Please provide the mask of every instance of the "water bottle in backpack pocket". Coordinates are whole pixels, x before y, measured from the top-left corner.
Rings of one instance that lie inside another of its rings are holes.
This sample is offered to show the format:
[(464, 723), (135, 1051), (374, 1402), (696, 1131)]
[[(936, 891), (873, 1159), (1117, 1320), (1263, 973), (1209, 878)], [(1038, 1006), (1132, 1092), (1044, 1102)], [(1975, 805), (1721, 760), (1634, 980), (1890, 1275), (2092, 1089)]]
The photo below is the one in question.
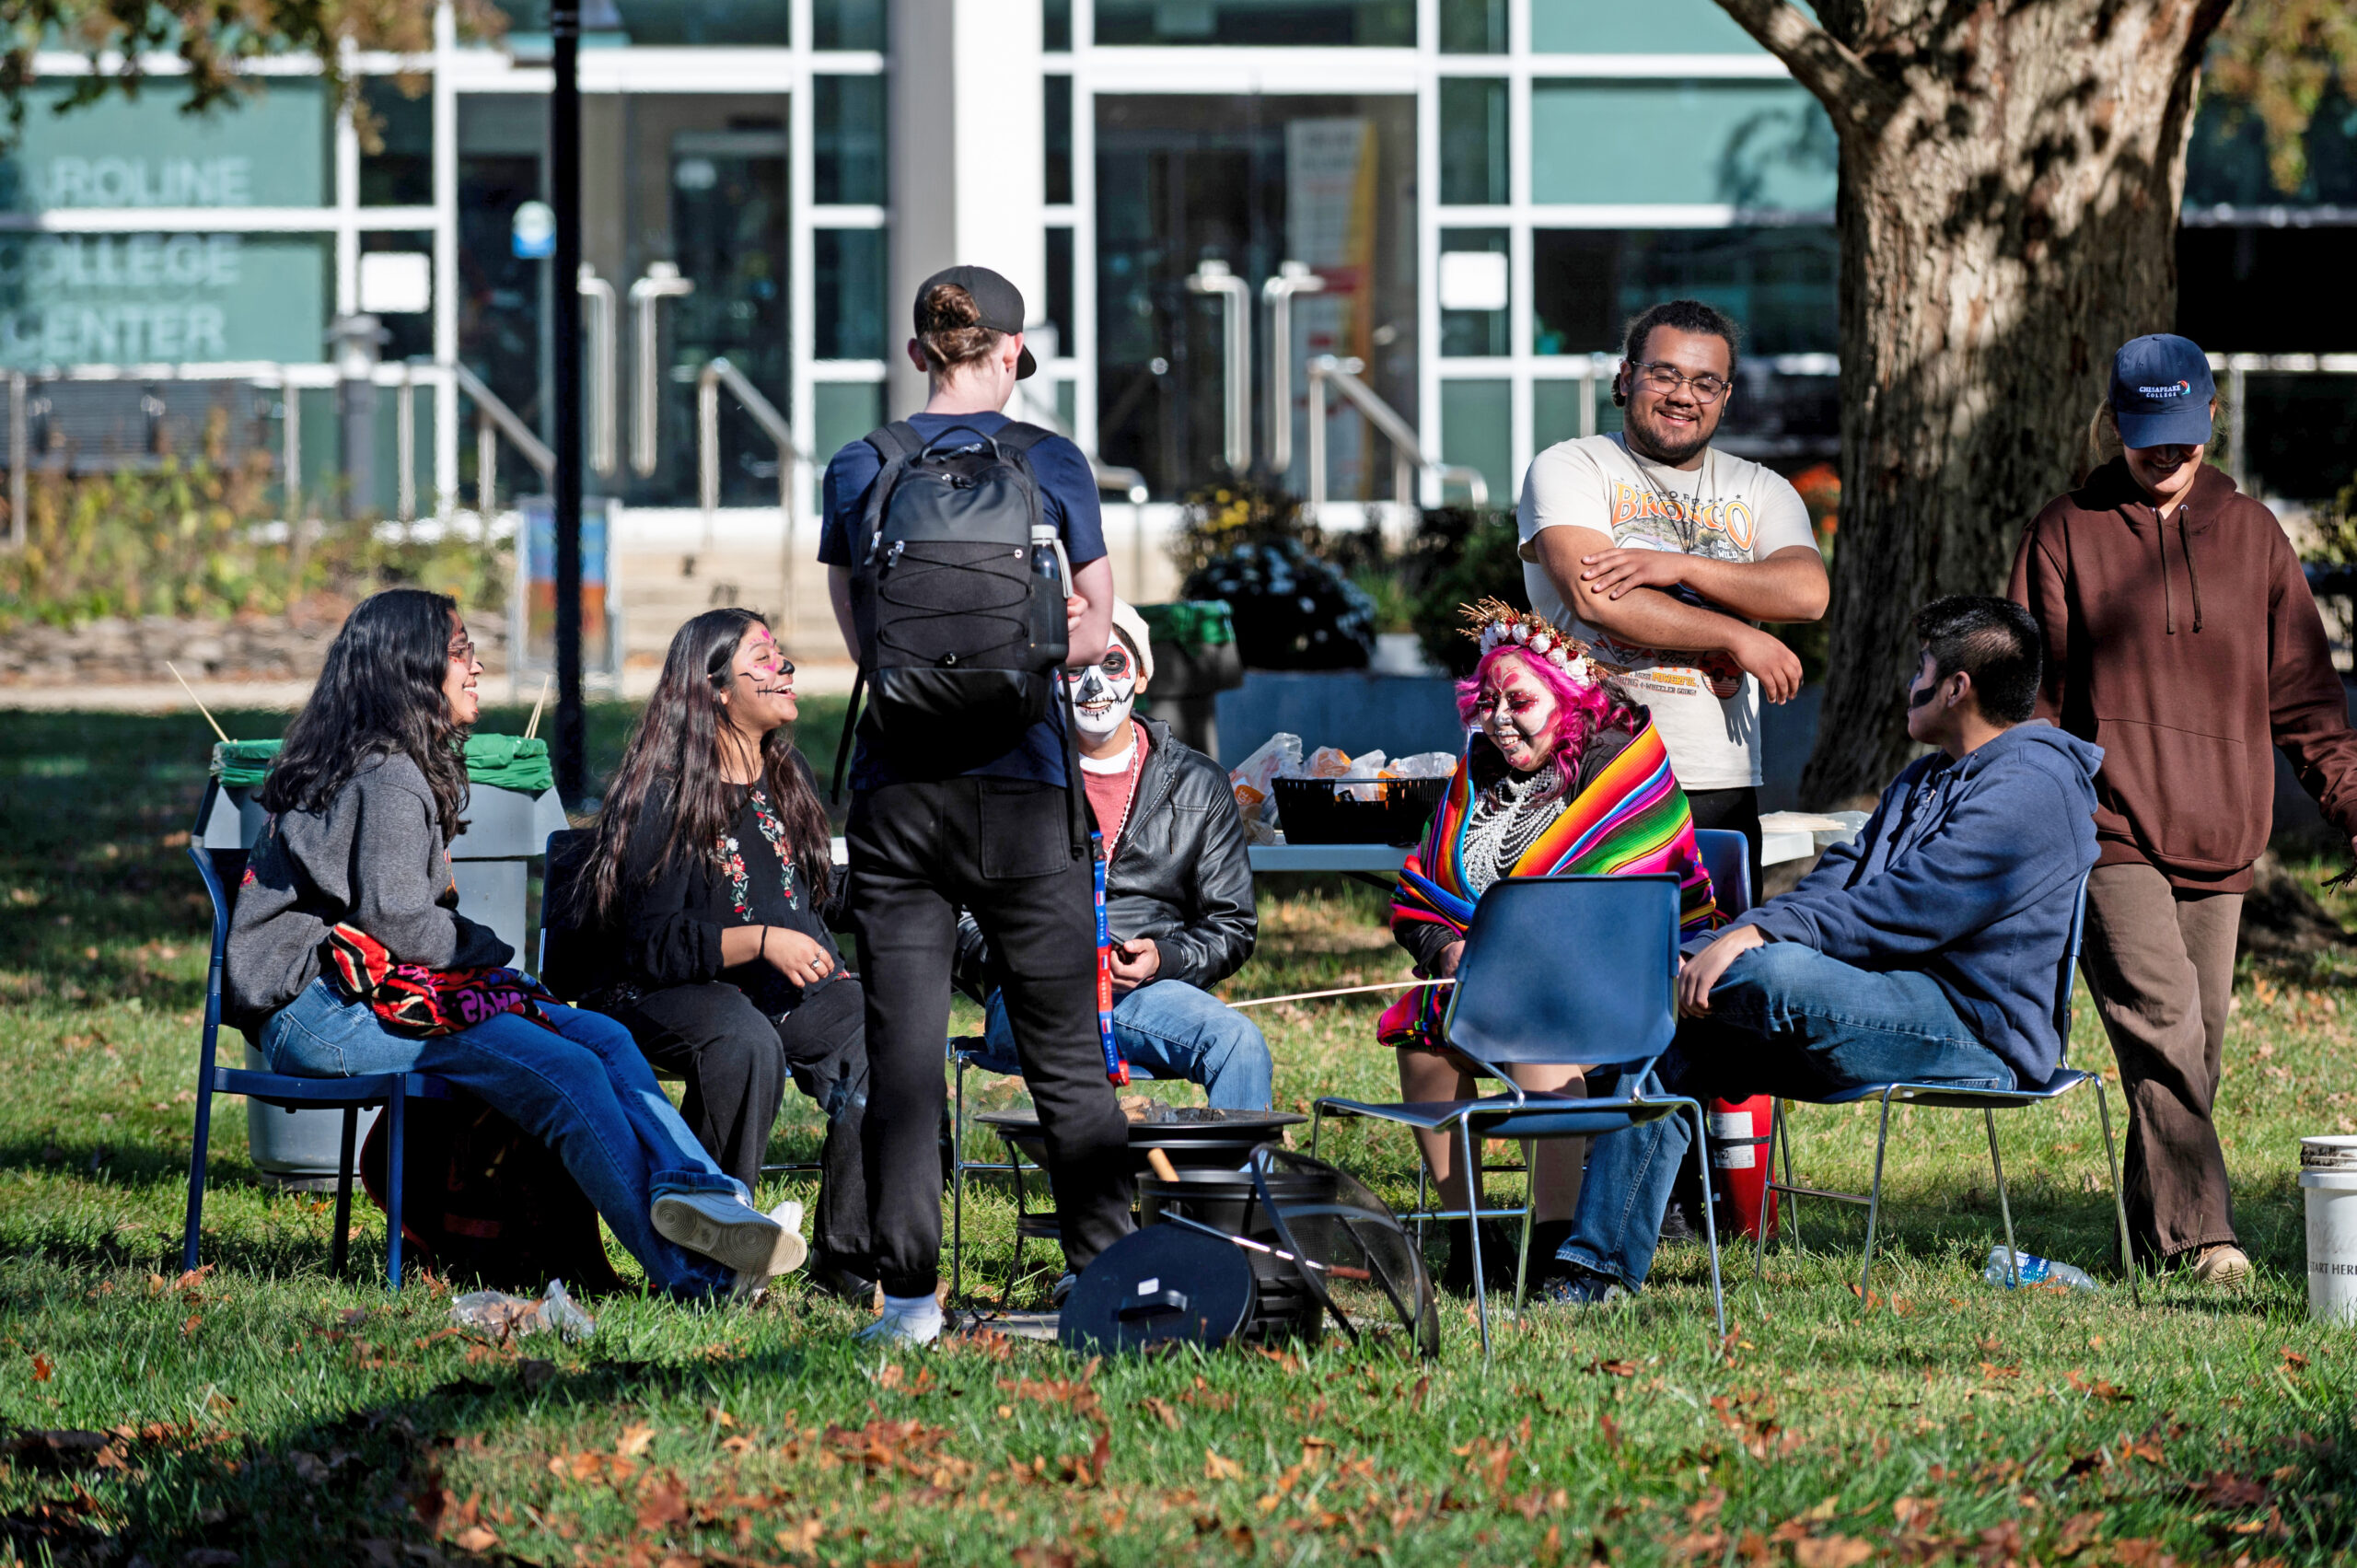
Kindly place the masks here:
[(1063, 583), (1039, 574), (1039, 533), (1054, 538), (1026, 453), (1051, 432), (1015, 422), (990, 435), (957, 427), (928, 443), (906, 422), (894, 422), (866, 437), (883, 460), (852, 546), (851, 598), (866, 708), (857, 720), (860, 738), (889, 753), (897, 766), (946, 778), (1004, 754), (1046, 715), (1065, 651)]

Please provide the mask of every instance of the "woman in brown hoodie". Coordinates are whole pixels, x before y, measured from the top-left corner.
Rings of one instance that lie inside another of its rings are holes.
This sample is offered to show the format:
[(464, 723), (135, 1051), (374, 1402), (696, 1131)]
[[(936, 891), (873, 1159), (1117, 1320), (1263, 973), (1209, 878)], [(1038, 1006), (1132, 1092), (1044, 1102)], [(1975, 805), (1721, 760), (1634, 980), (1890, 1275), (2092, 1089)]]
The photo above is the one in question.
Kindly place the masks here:
[(2357, 835), (2357, 733), (2300, 564), (2273, 514), (2203, 459), (2216, 402), (2206, 355), (2187, 339), (2163, 333), (2132, 341), (2118, 353), (2102, 419), (2124, 448), (2031, 523), (2014, 563), (2009, 595), (2038, 616), (2049, 644), (2039, 714), (2105, 749), (2096, 788), (2099, 858), (2089, 882), (2084, 970), (2114, 1049), (2130, 1109), (2125, 1179), (2130, 1222), (2140, 1254), (2149, 1262), (2188, 1261), (2196, 1279), (2223, 1286), (2241, 1283), (2251, 1270), (2234, 1231), (2227, 1179), (2212, 1117), (2243, 896), (2270, 833), (2275, 749), (2280, 746), (2339, 832)]

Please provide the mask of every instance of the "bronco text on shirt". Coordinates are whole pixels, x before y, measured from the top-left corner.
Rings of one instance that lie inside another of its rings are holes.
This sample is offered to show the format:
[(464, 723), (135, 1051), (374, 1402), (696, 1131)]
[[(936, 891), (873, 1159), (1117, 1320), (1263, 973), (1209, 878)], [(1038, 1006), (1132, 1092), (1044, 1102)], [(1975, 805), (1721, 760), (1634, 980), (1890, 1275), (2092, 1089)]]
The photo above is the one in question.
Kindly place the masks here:
[[(1698, 470), (1671, 469), (1636, 458), (1618, 433), (1562, 442), (1538, 454), (1528, 472), (1517, 514), (1526, 586), (1534, 610), (1594, 645), (1598, 657), (1631, 670), (1624, 685), (1652, 711), (1681, 786), (1690, 791), (1756, 786), (1761, 783), (1758, 684), (1724, 651), (1689, 652), (1620, 644), (1577, 615), (1539, 564), (1532, 540), (1545, 528), (1569, 525), (1606, 534), (1622, 548), (1663, 550), (1733, 562), (1758, 562), (1794, 544), (1816, 549), (1805, 505), (1787, 481), (1760, 465), (1710, 448)], [(1674, 594), (1695, 605), (1717, 608), (1682, 586)]]

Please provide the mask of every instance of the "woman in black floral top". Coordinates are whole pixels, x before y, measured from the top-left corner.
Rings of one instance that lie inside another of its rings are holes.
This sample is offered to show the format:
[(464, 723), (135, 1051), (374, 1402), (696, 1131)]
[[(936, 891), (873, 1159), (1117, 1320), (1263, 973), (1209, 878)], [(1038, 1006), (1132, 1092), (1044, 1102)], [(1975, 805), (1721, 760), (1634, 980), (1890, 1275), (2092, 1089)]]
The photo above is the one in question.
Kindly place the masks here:
[(598, 930), (610, 976), (581, 1000), (627, 1026), (652, 1064), (686, 1078), (685, 1119), (723, 1168), (753, 1186), (790, 1076), (828, 1115), (811, 1272), (814, 1282), (853, 1296), (866, 1294), (867, 1228), (859, 1131), (867, 1088), (864, 1001), (856, 977), (845, 975), (828, 920), (836, 889), (827, 821), (807, 764), (792, 745), (793, 673), (764, 621), (751, 611), (730, 608), (699, 614), (675, 634), (656, 690), (605, 799), (585, 884), (589, 925)]

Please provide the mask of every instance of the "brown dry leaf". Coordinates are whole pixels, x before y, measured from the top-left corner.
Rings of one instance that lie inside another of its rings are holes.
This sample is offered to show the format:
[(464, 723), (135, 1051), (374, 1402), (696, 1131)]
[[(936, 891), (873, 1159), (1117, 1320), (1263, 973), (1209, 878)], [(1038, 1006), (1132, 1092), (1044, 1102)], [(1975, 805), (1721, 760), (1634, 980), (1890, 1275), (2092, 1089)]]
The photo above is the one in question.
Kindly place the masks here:
[(656, 1434), (654, 1427), (646, 1424), (634, 1424), (626, 1428), (617, 1440), (615, 1452), (618, 1457), (633, 1458), (645, 1452)]
[(1864, 1539), (1839, 1535), (1798, 1540), (1793, 1543), (1794, 1560), (1797, 1568), (1854, 1568), (1872, 1560), (1878, 1551), (1874, 1543)]
[(1017, 1568), (1076, 1568), (1079, 1561), (1077, 1554), (1067, 1549), (1046, 1545), (1016, 1547), (1011, 1555)]
[(1173, 1406), (1160, 1397), (1146, 1397), (1140, 1401), (1140, 1407), (1160, 1421), (1169, 1429), (1175, 1431), (1181, 1428), (1182, 1418)]
[(816, 1543), (824, 1533), (824, 1526), (819, 1517), (814, 1515), (795, 1525), (774, 1532), (773, 1539), (780, 1550), (790, 1554), (808, 1553), (814, 1551)]
[(640, 1486), (640, 1500), (636, 1514), (636, 1527), (643, 1533), (656, 1534), (685, 1518), (688, 1512), (685, 1490), (675, 1475), (659, 1481), (650, 1475)]
[(1207, 1447), (1205, 1451), (1204, 1479), (1208, 1481), (1233, 1481), (1241, 1479), (1244, 1472), (1240, 1463), (1228, 1458)]
[(201, 1315), (192, 1313), (183, 1322), (180, 1331), (184, 1337), (192, 1336), (202, 1322)]
[(36, 1382), (45, 1382), (51, 1379), (53, 1373), (53, 1365), (46, 1355), (37, 1353), (32, 1359), (32, 1366), (33, 1377)]
[(1591, 1360), (1585, 1370), (1591, 1373), (1623, 1378), (1634, 1376), (1639, 1368), (1635, 1362), (1625, 1360)]
[(462, 1549), (470, 1552), (483, 1552), (498, 1544), (498, 1536), (487, 1527), (478, 1525), (463, 1531), (455, 1538), (455, 1543)]
[(2103, 1401), (2116, 1403), (2132, 1402), (2135, 1397), (2132, 1393), (2099, 1377), (2089, 1380), (2078, 1370), (2074, 1369), (2067, 1374), (2067, 1381), (2073, 1389)]

